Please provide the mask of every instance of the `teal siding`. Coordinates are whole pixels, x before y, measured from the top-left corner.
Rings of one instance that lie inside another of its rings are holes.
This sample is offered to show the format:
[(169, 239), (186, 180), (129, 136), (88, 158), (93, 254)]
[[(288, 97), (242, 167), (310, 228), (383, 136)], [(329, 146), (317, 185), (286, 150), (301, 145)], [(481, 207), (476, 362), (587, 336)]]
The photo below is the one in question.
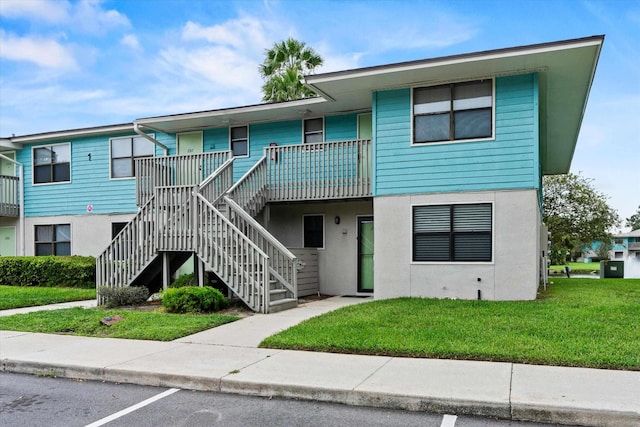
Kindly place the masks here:
[(230, 150), (229, 132), (229, 128), (224, 128), (208, 129), (203, 132), (203, 144), (204, 152), (214, 152), (225, 151)]
[(374, 94), (375, 112), (374, 120), (376, 133), (375, 142), (376, 146), (375, 163), (376, 177), (374, 195), (386, 195), (420, 193), (539, 188), (539, 168), (536, 75), (529, 75), (496, 78), (495, 140), (454, 143), (411, 145), (411, 90), (407, 89), (379, 92)]
[(348, 114), (350, 115), (330, 116), (325, 117), (325, 142), (355, 140), (357, 137), (357, 114)]
[[(138, 211), (135, 202), (135, 179), (110, 179), (110, 162), (109, 139), (118, 136), (135, 136), (135, 134), (124, 133), (105, 136), (78, 138), (62, 141), (71, 143), (71, 183), (62, 183), (33, 185), (32, 148), (50, 144), (46, 143), (28, 144), (18, 154), (18, 160), (24, 165), (25, 217), (88, 214), (87, 206), (92, 205), (94, 214), (117, 213), (132, 213)], [(171, 140), (170, 135), (156, 134), (157, 139), (166, 144)], [(162, 155), (162, 150), (156, 146), (156, 156)], [(175, 151), (175, 137), (173, 145)]]

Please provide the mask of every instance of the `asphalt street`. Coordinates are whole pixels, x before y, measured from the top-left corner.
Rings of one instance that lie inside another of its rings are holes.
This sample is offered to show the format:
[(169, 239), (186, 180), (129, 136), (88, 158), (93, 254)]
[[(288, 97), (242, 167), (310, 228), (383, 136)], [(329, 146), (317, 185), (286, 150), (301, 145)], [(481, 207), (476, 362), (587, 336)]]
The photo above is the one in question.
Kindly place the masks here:
[(0, 373), (0, 425), (9, 427), (26, 426), (66, 427), (81, 426), (97, 427), (101, 425), (116, 426), (186, 426), (193, 427), (218, 425), (223, 426), (424, 426), (442, 427), (497, 427), (514, 426), (521, 427), (550, 426), (543, 424), (496, 420), (464, 416), (446, 415), (350, 406), (336, 404), (279, 399), (273, 399), (216, 393), (68, 379), (7, 373)]

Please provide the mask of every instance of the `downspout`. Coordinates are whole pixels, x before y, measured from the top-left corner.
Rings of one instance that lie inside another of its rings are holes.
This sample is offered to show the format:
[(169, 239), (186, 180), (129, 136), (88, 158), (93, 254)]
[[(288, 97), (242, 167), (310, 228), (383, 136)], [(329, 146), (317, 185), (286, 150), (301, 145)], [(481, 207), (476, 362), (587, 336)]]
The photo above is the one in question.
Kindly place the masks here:
[(161, 143), (144, 132), (139, 128), (141, 126), (136, 122), (134, 120), (133, 124), (133, 128), (136, 133), (141, 136), (163, 149), (164, 153), (164, 156), (168, 156), (168, 147)]
[(24, 257), (25, 253), (25, 232), (24, 195), (24, 169), (22, 163), (16, 161), (0, 153), (0, 158), (10, 162), (19, 167), (19, 179), (20, 183), (19, 190), (19, 215), (20, 237), (20, 243), (19, 254)]

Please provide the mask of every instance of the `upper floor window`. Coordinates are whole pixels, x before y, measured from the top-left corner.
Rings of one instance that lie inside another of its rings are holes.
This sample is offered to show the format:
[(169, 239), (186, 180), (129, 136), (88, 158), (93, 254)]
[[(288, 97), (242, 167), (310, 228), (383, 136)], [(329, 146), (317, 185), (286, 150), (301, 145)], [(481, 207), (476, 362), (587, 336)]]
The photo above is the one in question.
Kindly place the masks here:
[(490, 262), (492, 258), (492, 204), (488, 203), (475, 204), (439, 205), (417, 206), (413, 207), (413, 261), (456, 262)]
[(52, 145), (34, 147), (33, 152), (33, 182), (37, 184), (59, 182), (70, 182), (71, 143)]
[(155, 152), (155, 145), (150, 141), (143, 137), (126, 137), (124, 138), (115, 138), (110, 140), (111, 172), (111, 178), (123, 178), (135, 176), (135, 158), (153, 157)]
[(234, 157), (239, 156), (248, 156), (248, 126), (230, 127), (230, 146)]
[(71, 255), (71, 243), (70, 224), (60, 224), (56, 225), (35, 225), (35, 255), (38, 256), (54, 255), (61, 256), (66, 256)]
[(313, 143), (324, 142), (324, 122), (323, 118), (316, 118), (312, 119), (308, 119), (304, 120), (304, 136), (303, 143)]
[(420, 88), (415, 88), (413, 92), (413, 143), (423, 143), (486, 138), (492, 137), (493, 127), (493, 84), (492, 80), (475, 81)]
[(623, 239), (621, 238), (615, 238), (614, 243), (617, 245), (622, 245), (623, 243)]

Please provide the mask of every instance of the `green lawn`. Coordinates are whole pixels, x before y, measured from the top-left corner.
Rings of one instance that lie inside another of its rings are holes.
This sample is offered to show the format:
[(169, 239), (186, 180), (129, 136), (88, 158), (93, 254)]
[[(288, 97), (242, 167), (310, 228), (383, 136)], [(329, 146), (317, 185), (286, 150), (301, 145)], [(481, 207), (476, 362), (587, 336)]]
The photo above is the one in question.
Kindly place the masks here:
[(36, 287), (4, 286), (0, 286), (0, 310), (43, 305), (66, 302), (93, 299), (97, 298), (95, 289)]
[(547, 290), (535, 301), (508, 302), (446, 300), (407, 298), (374, 301), (344, 308), (309, 320), (264, 340), (261, 347), (362, 354), (515, 362), (520, 363), (634, 370), (640, 369), (640, 279), (576, 279), (556, 278)]
[[(571, 262), (567, 264), (570, 266), (572, 272), (575, 271), (600, 271), (600, 263), (598, 262), (585, 263), (575, 262)], [(555, 270), (564, 271), (565, 265), (552, 265), (548, 267), (551, 270)]]
[[(77, 308), (44, 311), (0, 317), (0, 330), (5, 330), (46, 333), (55, 333), (86, 336), (164, 341), (169, 341), (207, 329), (237, 320), (237, 316), (217, 314), (197, 315), (171, 314), (156, 312), (143, 312), (131, 310), (106, 310), (98, 308), (89, 309)], [(119, 315), (125, 319), (108, 327), (99, 322), (103, 317)]]

